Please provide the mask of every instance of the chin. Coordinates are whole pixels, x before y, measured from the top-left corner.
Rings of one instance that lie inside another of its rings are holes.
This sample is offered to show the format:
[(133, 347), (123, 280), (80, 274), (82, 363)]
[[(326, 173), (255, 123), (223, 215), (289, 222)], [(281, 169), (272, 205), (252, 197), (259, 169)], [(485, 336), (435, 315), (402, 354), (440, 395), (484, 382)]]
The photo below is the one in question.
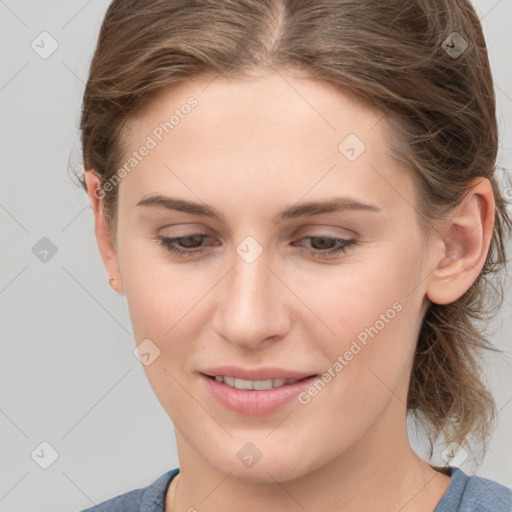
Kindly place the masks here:
[(261, 450), (256, 447), (256, 443), (244, 442), (236, 442), (236, 448), (231, 446), (223, 451), (217, 450), (208, 456), (209, 463), (218, 471), (238, 480), (255, 483), (264, 483), (275, 484), (275, 481), (284, 482), (303, 477), (310, 471), (314, 470), (304, 458), (305, 454), (296, 446), (293, 453), (277, 446), (272, 446), (268, 441), (265, 447), (260, 442)]

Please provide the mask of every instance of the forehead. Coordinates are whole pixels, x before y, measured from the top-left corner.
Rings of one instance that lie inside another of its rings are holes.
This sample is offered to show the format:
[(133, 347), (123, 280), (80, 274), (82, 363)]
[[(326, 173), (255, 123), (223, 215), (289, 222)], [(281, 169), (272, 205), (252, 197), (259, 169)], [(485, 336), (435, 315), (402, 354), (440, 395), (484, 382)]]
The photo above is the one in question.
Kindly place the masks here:
[[(312, 139), (319, 135), (328, 143), (336, 140), (346, 132), (358, 133), (363, 138), (376, 127), (383, 116), (381, 112), (363, 103), (347, 89), (322, 81), (316, 81), (284, 73), (275, 72), (230, 80), (222, 76), (210, 78), (199, 78), (178, 84), (162, 91), (129, 125), (133, 137), (154, 128), (154, 123), (168, 120), (174, 112), (184, 108), (192, 96), (197, 102), (191, 113), (192, 122), (181, 123), (183, 116), (173, 129), (173, 135), (178, 136), (184, 125), (189, 136), (209, 130), (206, 142), (222, 140), (224, 148), (238, 142), (250, 131), (258, 142), (266, 137), (270, 141), (292, 132), (295, 137)], [(376, 130), (372, 137), (377, 139), (380, 131)], [(293, 121), (301, 121), (300, 125), (294, 125)], [(232, 137), (223, 137), (226, 133)]]
[(302, 195), (331, 192), (333, 187), (386, 203), (397, 199), (389, 192), (394, 183), (405, 195), (413, 193), (408, 177), (404, 180), (405, 171), (388, 153), (382, 113), (357, 100), (351, 93), (326, 82), (310, 80), (282, 73), (271, 73), (250, 78), (229, 79), (222, 76), (188, 81), (163, 91), (150, 105), (128, 124), (127, 157), (151, 139), (153, 147), (127, 176), (125, 190), (134, 194), (130, 201), (134, 204), (142, 194), (154, 192), (167, 184), (174, 189), (176, 185), (189, 194), (183, 187), (215, 195), (222, 186), (252, 195), (270, 190), (275, 194), (280, 191), (299, 200)]

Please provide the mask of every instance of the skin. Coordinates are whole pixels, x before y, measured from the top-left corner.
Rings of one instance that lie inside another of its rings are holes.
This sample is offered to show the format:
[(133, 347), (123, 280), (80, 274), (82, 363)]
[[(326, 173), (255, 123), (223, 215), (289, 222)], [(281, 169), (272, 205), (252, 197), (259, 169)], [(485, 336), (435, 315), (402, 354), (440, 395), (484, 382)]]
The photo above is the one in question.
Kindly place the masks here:
[[(451, 481), (415, 454), (408, 441), (405, 404), (416, 339), (429, 301), (448, 304), (465, 293), (483, 266), (489, 246), (494, 218), (494, 202), (490, 181), (480, 177), (449, 219), (439, 222), (437, 235), (427, 244), (415, 209), (416, 193), (409, 171), (389, 156), (381, 114), (329, 84), (282, 73), (261, 73), (246, 79), (193, 80), (165, 91), (131, 123), (125, 140), (128, 156), (142, 145), (150, 132), (193, 95), (199, 103), (119, 184), (117, 248), (113, 244), (97, 195), (98, 179), (89, 169), (86, 174), (99, 249), (109, 276), (119, 277), (111, 285), (127, 299), (137, 344), (148, 337), (162, 352), (145, 370), (153, 390), (175, 426), (181, 471), (166, 496), (166, 511), (266, 511), (433, 511)], [(197, 372), (209, 366), (231, 364), (246, 367), (278, 366), (322, 375), (365, 328), (371, 326), (397, 302), (403, 309), (305, 406), (296, 400), (272, 414), (252, 417), (227, 410), (207, 393)], [(307, 201), (325, 201), (335, 195), (345, 195), (379, 207), (379, 212), (347, 210), (276, 222), (272, 219), (286, 207)], [(162, 208), (136, 206), (143, 196), (156, 193), (208, 204), (224, 215), (226, 222)], [(170, 253), (155, 241), (158, 235), (181, 236), (205, 233), (202, 256), (184, 257)], [(357, 243), (329, 260), (307, 253), (307, 249), (321, 251), (308, 236), (355, 238)], [(366, 150), (352, 163), (337, 148), (351, 132), (364, 142)], [(262, 254), (249, 265), (235, 250), (250, 235), (262, 246)], [(248, 469), (236, 455), (247, 442), (254, 443), (263, 457)]]

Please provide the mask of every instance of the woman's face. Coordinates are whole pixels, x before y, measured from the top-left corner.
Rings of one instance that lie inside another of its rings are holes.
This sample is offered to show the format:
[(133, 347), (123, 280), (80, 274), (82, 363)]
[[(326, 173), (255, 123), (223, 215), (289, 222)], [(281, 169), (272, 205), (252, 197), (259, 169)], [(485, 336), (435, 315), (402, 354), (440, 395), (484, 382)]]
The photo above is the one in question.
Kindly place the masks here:
[[(425, 290), (429, 256), (418, 220), (415, 191), (410, 174), (388, 155), (382, 115), (327, 84), (276, 73), (243, 80), (190, 81), (165, 92), (129, 126), (125, 172), (118, 189), (118, 263), (136, 337), (150, 384), (174, 424), (181, 458), (251, 481), (284, 481), (307, 474), (343, 455), (358, 464), (362, 453), (392, 448), (394, 436), (405, 436), (405, 408), (410, 371), (419, 328), (426, 305)], [(275, 390), (237, 390), (233, 385), (268, 387), (268, 377), (311, 377)], [(216, 373), (244, 379), (223, 383), (204, 375)], [(168, 198), (167, 204), (150, 200), (156, 196)], [(161, 244), (160, 237), (181, 239)], [(180, 254), (169, 251), (168, 246), (187, 252)]]

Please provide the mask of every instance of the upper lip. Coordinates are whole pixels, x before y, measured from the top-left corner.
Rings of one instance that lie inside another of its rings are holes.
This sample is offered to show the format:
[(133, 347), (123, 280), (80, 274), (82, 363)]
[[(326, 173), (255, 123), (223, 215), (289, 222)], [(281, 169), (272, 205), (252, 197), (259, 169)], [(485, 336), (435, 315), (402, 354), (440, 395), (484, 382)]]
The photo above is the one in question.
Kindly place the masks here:
[(265, 367), (252, 369), (233, 366), (221, 366), (223, 367), (208, 368), (201, 371), (201, 373), (212, 377), (219, 376), (225, 376), (247, 380), (265, 380), (282, 378), (289, 379), (301, 379), (315, 375), (316, 374), (311, 373), (275, 367)]

